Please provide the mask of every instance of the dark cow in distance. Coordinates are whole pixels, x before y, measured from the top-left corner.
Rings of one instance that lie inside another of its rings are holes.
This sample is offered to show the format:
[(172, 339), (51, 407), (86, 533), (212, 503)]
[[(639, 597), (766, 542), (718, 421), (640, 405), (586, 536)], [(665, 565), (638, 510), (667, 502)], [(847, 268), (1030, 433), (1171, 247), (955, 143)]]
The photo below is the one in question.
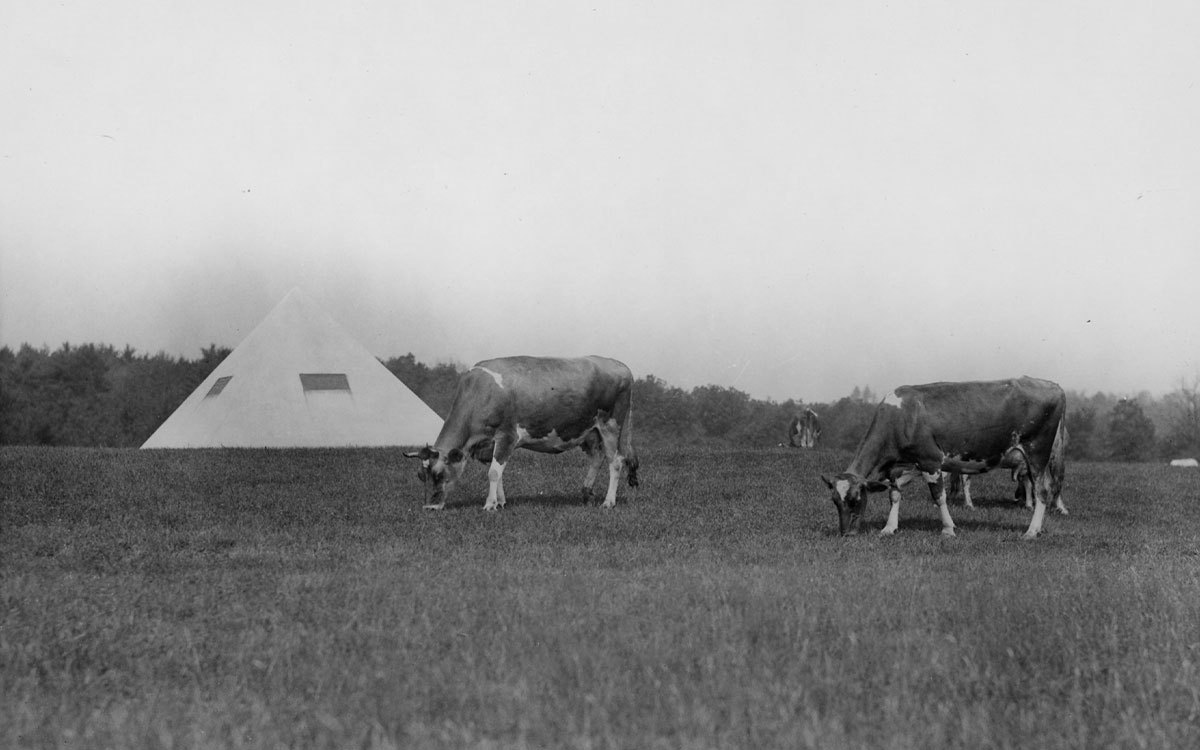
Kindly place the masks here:
[(419, 479), (432, 485), (432, 497), (425, 508), (443, 509), (448, 490), (461, 476), (469, 455), (489, 465), (489, 488), (484, 510), (495, 510), (505, 505), (503, 473), (511, 454), (518, 447), (545, 453), (560, 453), (579, 446), (592, 458), (584, 480), (584, 493), (589, 498), (603, 459), (608, 459), (609, 481), (603, 507), (614, 507), (622, 470), (626, 468), (630, 487), (638, 486), (638, 461), (632, 442), (632, 374), (627, 366), (616, 360), (595, 356), (576, 358), (546, 358), (519, 356), (480, 361), (460, 377), (448, 416), (434, 444), (404, 456), (420, 459)]
[(808, 449), (814, 448), (821, 432), (820, 422), (817, 413), (810, 408), (806, 408), (805, 411), (793, 417), (788, 427), (788, 444), (793, 447)]
[(1034, 539), (1041, 531), (1046, 506), (1058, 492), (1064, 472), (1062, 460), (1065, 437), (1066, 398), (1062, 388), (1050, 381), (1024, 377), (1018, 379), (902, 386), (880, 403), (848, 469), (832, 479), (821, 477), (831, 491), (842, 534), (855, 534), (866, 509), (870, 492), (888, 490), (891, 504), (887, 522), (881, 533), (888, 536), (897, 530), (902, 486), (918, 471), (922, 473), (939, 508), (944, 534), (953, 536), (955, 527), (947, 508), (947, 496), (943, 479), (946, 473), (975, 474), (999, 467), (1023, 468), (1027, 473), (1026, 494), (1034, 503), (1034, 513), (1025, 537)]

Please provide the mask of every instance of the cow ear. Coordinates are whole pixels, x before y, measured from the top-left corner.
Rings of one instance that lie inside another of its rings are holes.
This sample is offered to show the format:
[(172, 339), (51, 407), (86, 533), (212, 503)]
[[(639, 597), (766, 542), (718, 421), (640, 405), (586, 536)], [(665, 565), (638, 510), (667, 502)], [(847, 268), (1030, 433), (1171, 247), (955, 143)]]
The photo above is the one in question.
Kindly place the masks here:
[(420, 451), (406, 452), (402, 453), (404, 457), (413, 458), (418, 458), (423, 461), (428, 460), (431, 458), (437, 458), (438, 452), (434, 450), (428, 444), (420, 449)]
[(874, 481), (870, 481), (866, 483), (866, 489), (871, 492), (881, 492), (890, 488), (890, 484), (886, 482)]
[(832, 490), (834, 487), (834, 482), (826, 477), (824, 474), (821, 474), (820, 477), (827, 487)]
[(450, 463), (457, 463), (463, 461), (465, 457), (463, 451), (458, 448), (454, 448), (447, 454), (447, 461)]

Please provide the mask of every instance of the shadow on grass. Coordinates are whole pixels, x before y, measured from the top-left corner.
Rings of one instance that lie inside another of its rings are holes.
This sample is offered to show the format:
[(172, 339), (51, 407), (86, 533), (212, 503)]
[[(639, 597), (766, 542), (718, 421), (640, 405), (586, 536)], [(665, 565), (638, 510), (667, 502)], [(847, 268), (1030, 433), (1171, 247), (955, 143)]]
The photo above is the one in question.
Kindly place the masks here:
[[(588, 498), (579, 493), (563, 492), (565, 493), (549, 493), (533, 495), (509, 495), (506, 499), (506, 505), (502, 507), (500, 511), (522, 506), (555, 507), (582, 507), (590, 505), (598, 507), (604, 498)], [(485, 502), (484, 498), (463, 498), (446, 502), (443, 511), (481, 510)], [(626, 504), (625, 498), (618, 498), (618, 505)]]
[[(1013, 509), (1024, 508), (1024, 499), (1016, 501), (1010, 496), (976, 497), (971, 498), (976, 509), (990, 508)], [(960, 500), (949, 503), (951, 508), (965, 509), (965, 507)]]
[[(1028, 527), (1029, 519), (1017, 519), (1013, 521), (977, 520), (956, 517), (954, 521), (956, 530), (968, 532), (980, 531), (987, 532), (1018, 532), (1023, 533)], [(896, 533), (913, 532), (940, 535), (942, 527), (940, 519), (920, 518), (914, 518), (906, 520), (902, 518)], [(859, 535), (878, 535), (883, 527), (883, 523), (873, 524), (860, 528)], [(837, 531), (835, 527), (830, 535), (836, 535)]]
[[(545, 507), (572, 507), (599, 506), (603, 501), (603, 497), (586, 496), (581, 492), (558, 492), (533, 495), (519, 495), (508, 499), (509, 505), (529, 505)], [(617, 500), (618, 505), (623, 504), (624, 497)]]
[[(956, 529), (967, 531), (1023, 532), (1029, 527), (1029, 518), (1015, 519), (1011, 521), (983, 520), (956, 517), (954, 521)], [(940, 519), (911, 519), (908, 527), (931, 532), (940, 533), (942, 527)]]

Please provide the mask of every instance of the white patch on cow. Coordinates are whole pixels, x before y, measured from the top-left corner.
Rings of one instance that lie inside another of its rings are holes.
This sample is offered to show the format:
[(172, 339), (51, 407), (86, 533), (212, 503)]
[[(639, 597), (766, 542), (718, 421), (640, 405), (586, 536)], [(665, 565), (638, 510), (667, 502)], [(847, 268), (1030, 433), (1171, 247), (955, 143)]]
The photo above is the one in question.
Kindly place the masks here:
[(1045, 499), (1049, 497), (1052, 491), (1049, 471), (1044, 471), (1036, 480), (1030, 481), (1029, 485), (1034, 496), (1033, 516), (1028, 529), (1023, 536), (1024, 539), (1034, 539), (1039, 535), (1042, 529), (1046, 506)]
[(846, 479), (840, 479), (835, 482), (835, 489), (840, 499), (844, 500), (846, 497), (850, 487), (850, 481)]
[(1170, 466), (1174, 467), (1193, 468), (1200, 467), (1200, 463), (1194, 458), (1183, 458), (1181, 459), (1175, 459), (1170, 461)]
[(620, 482), (620, 478), (624, 463), (623, 457), (619, 453), (613, 452), (612, 457), (609, 463), (609, 486), (602, 507), (607, 508), (615, 507), (617, 491)]
[(896, 488), (892, 488), (889, 492), (890, 507), (887, 521), (884, 528), (880, 532), (880, 536), (888, 536), (892, 535), (897, 531), (899, 515), (899, 505), (902, 495), (901, 491)]
[(488, 474), (489, 482), (489, 492), (484, 506), (484, 510), (489, 511), (494, 511), (506, 504), (503, 486), (503, 473), (505, 465), (493, 459), (489, 468)]
[(503, 387), (503, 379), (500, 373), (494, 371), (488, 368), (480, 366), (473, 368), (481, 371), (491, 376), (499, 387)]
[(1023, 536), (1026, 539), (1035, 539), (1040, 533), (1043, 523), (1045, 511), (1045, 506), (1040, 497), (1035, 502), (1034, 511), (1029, 528)]
[(947, 494), (943, 485), (939, 495), (936, 499), (943, 528), (941, 533), (945, 536), (955, 536), (955, 526), (948, 509), (947, 500)]
[(620, 438), (620, 426), (614, 418), (605, 420), (597, 419), (595, 426), (600, 435), (604, 455), (609, 459), (609, 483), (604, 502), (602, 507), (609, 508), (615, 507), (616, 502), (617, 490), (620, 483), (621, 474), (625, 465), (625, 457), (621, 454), (619, 446)]
[(518, 424), (516, 428), (517, 438), (517, 446), (537, 451), (554, 452), (560, 452), (580, 445), (583, 441), (583, 437), (571, 441), (565, 440), (558, 435), (555, 429), (546, 435), (539, 437), (533, 437), (526, 428)]
[(894, 391), (891, 392), (884, 398), (882, 403), (893, 407), (900, 408), (902, 401), (900, 397)]

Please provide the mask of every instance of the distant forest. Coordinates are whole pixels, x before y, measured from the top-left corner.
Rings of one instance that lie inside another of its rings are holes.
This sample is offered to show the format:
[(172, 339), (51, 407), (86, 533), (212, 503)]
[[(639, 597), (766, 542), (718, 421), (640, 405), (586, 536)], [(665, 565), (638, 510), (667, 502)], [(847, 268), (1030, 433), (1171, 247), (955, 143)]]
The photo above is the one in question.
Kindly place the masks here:
[[(193, 360), (93, 344), (65, 345), (55, 351), (23, 345), (18, 351), (0, 347), (0, 445), (139, 447), (231, 351), (212, 345)], [(737, 448), (758, 448), (786, 444), (788, 424), (796, 413), (810, 407), (819, 414), (823, 431), (818, 448), (853, 450), (867, 426), (878, 398), (869, 388), (854, 386), (848, 395), (832, 403), (758, 400), (735, 388), (709, 384), (685, 391), (649, 374), (636, 381), (634, 394), (635, 438), (642, 445), (689, 445)], [(1144, 461), (1200, 455), (1200, 381), (1193, 381), (1158, 399), (1146, 392), (1124, 397), (1100, 392), (1089, 396), (1068, 390), (1069, 458), (1089, 460)], [(422, 364), (410, 353), (381, 362), (443, 418), (448, 412), (456, 382), (466, 367), (456, 363)]]

